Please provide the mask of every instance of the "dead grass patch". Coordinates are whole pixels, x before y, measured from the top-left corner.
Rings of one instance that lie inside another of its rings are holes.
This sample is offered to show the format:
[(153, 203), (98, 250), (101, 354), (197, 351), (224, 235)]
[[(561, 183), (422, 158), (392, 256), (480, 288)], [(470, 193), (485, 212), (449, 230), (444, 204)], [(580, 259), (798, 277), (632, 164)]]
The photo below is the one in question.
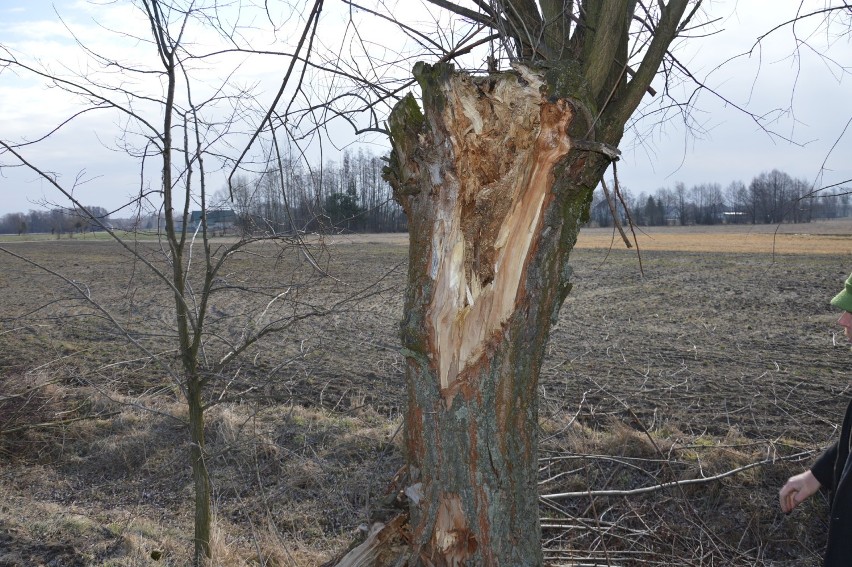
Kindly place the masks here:
[[(640, 251), (667, 251), (759, 254), (829, 254), (852, 255), (852, 220), (799, 224), (777, 225), (739, 225), (672, 227), (636, 227), (635, 236)], [(584, 228), (580, 232), (576, 245), (576, 249), (591, 249), (608, 248), (623, 249), (624, 245), (620, 238), (612, 229), (600, 228)]]
[[(589, 492), (640, 489), (664, 482), (707, 477), (747, 464), (825, 446), (848, 398), (848, 348), (832, 341), (834, 315), (826, 303), (849, 273), (849, 247), (830, 254), (713, 253), (664, 252), (643, 248), (643, 273), (633, 252), (578, 247), (571, 255), (573, 289), (553, 330), (542, 377), (541, 493), (582, 492), (582, 497), (542, 503), (545, 556), (554, 564), (586, 563), (632, 565), (817, 565), (824, 540), (825, 501), (815, 498), (788, 518), (777, 512), (776, 492), (785, 479), (808, 465), (809, 457), (763, 465), (715, 481), (630, 496), (595, 496)], [(328, 268), (356, 284), (386, 273), (389, 291), (348, 312), (297, 326), (278, 342), (254, 350), (238, 376), (256, 397), (227, 399), (207, 412), (207, 435), (221, 565), (318, 565), (346, 547), (359, 525), (395, 509), (382, 509), (386, 486), (403, 463), (397, 428), (405, 402), (404, 359), (397, 349), (404, 271), (392, 271), (404, 259), (406, 238), (395, 241), (366, 237), (336, 249)], [(28, 559), (22, 565), (46, 564), (61, 556), (64, 565), (186, 566), (191, 548), (192, 509), (185, 406), (162, 372), (96, 324), (53, 324), (60, 311), (41, 312), (25, 325), (15, 318), (64, 293), (42, 274), (7, 265), (1, 270), (11, 292), (1, 298), (0, 397), (14, 394), (30, 380), (45, 380), (32, 402), (43, 409), (19, 417), (52, 425), (33, 429), (0, 456), (0, 551)], [(112, 308), (145, 326), (152, 348), (160, 349), (163, 304), (141, 277), (132, 303), (113, 282), (127, 282), (129, 267), (106, 243), (21, 243), (27, 254), (89, 283)], [(337, 284), (313, 291), (318, 301), (350, 293), (352, 287)], [(258, 277), (275, 278), (290, 265), (249, 266)], [(61, 424), (62, 414), (82, 402), (75, 421)], [(621, 401), (628, 402), (651, 436), (629, 415)], [(695, 233), (691, 238), (713, 240), (715, 235)], [(5, 405), (6, 423), (16, 406)], [(1, 434), (2, 452), (12, 437)], [(845, 238), (840, 226), (829, 236)], [(33, 533), (54, 539), (38, 542)]]
[[(751, 441), (734, 428), (721, 438), (708, 435), (689, 436), (677, 431), (637, 431), (627, 422), (610, 421), (598, 429), (575, 421), (557, 436), (549, 436), (543, 444), (540, 490), (543, 494), (574, 494), (546, 501), (542, 522), (545, 529), (545, 556), (556, 564), (582, 557), (594, 563), (628, 565), (704, 564), (699, 549), (712, 545), (714, 557), (726, 557), (726, 565), (750, 564), (750, 553), (764, 545), (777, 555), (784, 542), (794, 541), (809, 552), (796, 552), (803, 565), (818, 564), (822, 532), (818, 498), (802, 506), (795, 521), (784, 521), (777, 509), (775, 490), (768, 492), (761, 488), (780, 485), (787, 476), (801, 470), (800, 458), (795, 462), (750, 466), (766, 459), (767, 444)], [(746, 467), (751, 467), (724, 478), (709, 478)]]
[(116, 411), (102, 404), (94, 404), (95, 393), (87, 390), (63, 385), (45, 373), (0, 375), (0, 448), (0, 454), (6, 458), (32, 462), (44, 461), (54, 458), (76, 439), (96, 429), (98, 425), (116, 415)]

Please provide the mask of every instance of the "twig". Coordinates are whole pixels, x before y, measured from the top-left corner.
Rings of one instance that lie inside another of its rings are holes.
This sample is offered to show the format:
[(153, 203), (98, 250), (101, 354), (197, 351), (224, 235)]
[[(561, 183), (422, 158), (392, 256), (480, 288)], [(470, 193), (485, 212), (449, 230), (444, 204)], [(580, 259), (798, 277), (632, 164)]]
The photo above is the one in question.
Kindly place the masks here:
[(96, 414), (77, 417), (64, 420), (59, 420), (23, 425), (6, 429), (0, 428), (0, 434), (4, 435), (37, 428), (46, 428), (59, 427), (73, 423), (93, 419), (103, 419), (113, 417), (120, 414), (116, 411), (103, 414)]
[(626, 235), (618, 217), (617, 208), (605, 180), (601, 177), (601, 184), (612, 215), (614, 225), (620, 234), (627, 248), (631, 248), (632, 244)]
[(772, 458), (753, 463), (712, 476), (694, 479), (686, 479), (661, 483), (656, 485), (636, 489), (624, 490), (617, 490), (583, 491), (559, 493), (540, 495), (541, 499), (555, 500), (573, 498), (582, 498), (606, 496), (631, 496), (650, 493), (674, 487), (710, 483), (756, 467), (783, 461), (799, 460), (804, 457), (812, 455), (814, 451), (804, 451), (786, 457)]

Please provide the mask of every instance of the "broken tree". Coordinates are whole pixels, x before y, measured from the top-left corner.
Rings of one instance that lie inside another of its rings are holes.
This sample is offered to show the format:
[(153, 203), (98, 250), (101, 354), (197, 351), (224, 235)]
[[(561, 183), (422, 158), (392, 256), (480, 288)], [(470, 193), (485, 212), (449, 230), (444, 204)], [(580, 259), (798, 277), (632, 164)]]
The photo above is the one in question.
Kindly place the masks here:
[[(671, 43), (701, 2), (686, 16), (687, 0), (661, 1), (647, 6), (635, 0), (560, 2), (526, 0), (480, 3), (481, 13), (442, 0), (430, 1), (498, 30), (517, 48), (512, 71), (479, 76), (458, 72), (449, 64), (417, 64), (413, 70), (422, 92), (422, 110), (411, 94), (396, 105), (389, 122), (393, 150), (385, 174), (410, 221), (410, 267), (401, 337), (407, 361), (408, 408), (405, 418), (405, 439), (410, 479), (406, 490), (411, 506), (406, 535), (410, 552), (409, 565), (542, 565), (537, 488), (537, 382), (551, 325), (571, 287), (568, 258), (581, 224), (586, 220), (592, 193), (615, 156), (627, 122), (648, 89)], [(636, 18), (646, 41), (636, 70), (628, 68), (631, 20)]]

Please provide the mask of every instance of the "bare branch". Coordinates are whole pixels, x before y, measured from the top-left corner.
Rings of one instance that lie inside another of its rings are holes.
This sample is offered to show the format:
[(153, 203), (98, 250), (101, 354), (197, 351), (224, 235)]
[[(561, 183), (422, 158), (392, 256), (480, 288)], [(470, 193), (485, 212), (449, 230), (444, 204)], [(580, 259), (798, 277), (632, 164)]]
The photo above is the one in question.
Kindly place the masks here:
[(767, 459), (742, 466), (708, 477), (670, 481), (651, 486), (626, 490), (594, 490), (547, 494), (540, 495), (542, 499), (553, 501), (572, 498), (621, 497), (627, 497), (651, 493), (671, 488), (681, 488), (685, 486), (707, 484), (723, 479), (754, 468), (769, 465), (773, 465), (781, 461), (801, 461), (806, 457), (812, 457), (816, 451), (804, 451), (792, 455)]

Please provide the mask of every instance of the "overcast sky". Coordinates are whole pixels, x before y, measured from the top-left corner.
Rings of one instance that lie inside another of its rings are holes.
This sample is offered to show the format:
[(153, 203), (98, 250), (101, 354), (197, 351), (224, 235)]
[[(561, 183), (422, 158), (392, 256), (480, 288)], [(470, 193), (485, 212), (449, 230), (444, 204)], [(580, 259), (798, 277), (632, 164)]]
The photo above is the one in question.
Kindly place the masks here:
[[(826, 31), (821, 18), (812, 18), (795, 28), (788, 26), (771, 34), (748, 56), (728, 60), (751, 49), (759, 36), (792, 17), (801, 3), (796, 0), (707, 0), (707, 18), (719, 20), (694, 35), (714, 34), (680, 41), (674, 51), (699, 79), (720, 93), (724, 100), (706, 90), (692, 97), (687, 129), (683, 115), (673, 114), (661, 128), (656, 117), (641, 122), (625, 136), (618, 178), (635, 195), (676, 184), (749, 182), (752, 177), (775, 168), (822, 187), (852, 179), (852, 132), (844, 133), (851, 117), (849, 79), (842, 68), (852, 66), (852, 48), (841, 24)], [(158, 64), (151, 46), (110, 30), (119, 30), (145, 37), (147, 30), (138, 10), (125, 2), (5, 0), (0, 5), (0, 44), (21, 60), (35, 61), (57, 72), (92, 69), (70, 36), (69, 29), (94, 51), (154, 68)], [(110, 114), (88, 114), (64, 127), (52, 141), (22, 148), (25, 158), (56, 175), (65, 186), (77, 185), (74, 193), (86, 204), (115, 208), (140, 190), (139, 164), (116, 147), (128, 141), (120, 136), (125, 123)], [(18, 142), (41, 137), (83, 107), (58, 88), (48, 88), (38, 77), (0, 69), (0, 139)], [(30, 171), (7, 167), (17, 162), (8, 154), (0, 158), (0, 214), (42, 208), (44, 202), (62, 202), (60, 194)], [(239, 84), (258, 87), (257, 108), (272, 100), (285, 67), (284, 59), (252, 61), (240, 66)], [(341, 2), (326, 0), (319, 37), (327, 47), (347, 33)], [(292, 51), (301, 21), (293, 17), (273, 36), (260, 34), (254, 40), (261, 47)], [(363, 14), (368, 38), (378, 44), (402, 42), (400, 37)], [(351, 129), (341, 123), (330, 130), (339, 147), (351, 141)], [(389, 1), (406, 15), (414, 14), (417, 0)], [(210, 87), (223, 77), (225, 65), (210, 65)], [(385, 152), (384, 139), (374, 135), (367, 140), (373, 153)], [(682, 101), (689, 97), (696, 86), (687, 83), (673, 91)], [(824, 0), (804, 2), (803, 13), (824, 8)], [(224, 174), (213, 172), (210, 183), (216, 187), (224, 185)], [(216, 40), (199, 33), (192, 41), (213, 44)], [(323, 157), (336, 159), (336, 149), (326, 144)], [(759, 124), (742, 109), (762, 118)], [(286, 10), (286, 2), (279, 2), (276, 8)]]

